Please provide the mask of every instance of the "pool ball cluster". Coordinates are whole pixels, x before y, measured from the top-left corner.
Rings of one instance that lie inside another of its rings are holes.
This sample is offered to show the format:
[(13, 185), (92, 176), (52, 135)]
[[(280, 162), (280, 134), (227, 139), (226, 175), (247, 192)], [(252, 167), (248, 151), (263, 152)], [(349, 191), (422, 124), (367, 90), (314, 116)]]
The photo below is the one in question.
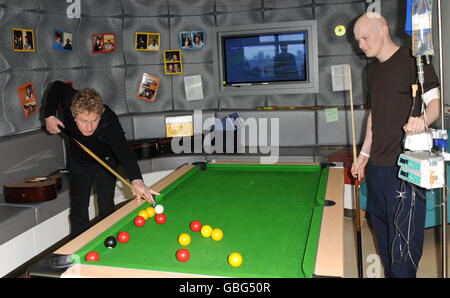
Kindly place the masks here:
[[(224, 235), (223, 231), (218, 228), (213, 228), (209, 225), (202, 225), (200, 221), (195, 220), (190, 223), (190, 229), (194, 232), (200, 232), (204, 238), (210, 238), (215, 241), (219, 241), (223, 239)], [(242, 255), (236, 252), (232, 252), (228, 257), (228, 263), (233, 267), (239, 267), (242, 263), (243, 260)], [(188, 261), (190, 257), (190, 251), (186, 248), (180, 248), (176, 253), (176, 257), (180, 262), (184, 262)], [(178, 242), (181, 246), (186, 247), (191, 243), (191, 236), (187, 233), (181, 233), (178, 237)]]
[[(161, 205), (157, 205), (154, 207), (149, 207), (144, 210), (141, 210), (135, 218), (134, 223), (136, 226), (141, 227), (145, 225), (146, 221), (150, 218), (155, 217), (155, 221), (159, 224), (164, 224), (167, 218), (163, 213), (165, 208)], [(130, 238), (129, 233), (125, 231), (122, 231), (117, 234), (117, 238), (113, 236), (109, 236), (105, 239), (104, 243), (105, 247), (111, 249), (115, 248), (118, 242), (123, 243), (127, 243)], [(95, 251), (91, 251), (86, 254), (85, 259), (87, 261), (99, 261), (100, 258), (98, 253)]]
[[(164, 207), (160, 204), (153, 207), (149, 207), (140, 211), (134, 219), (134, 224), (138, 227), (143, 227), (148, 219), (155, 217), (155, 222), (161, 225), (165, 223), (167, 218), (164, 214)], [(218, 228), (213, 228), (209, 225), (203, 225), (199, 220), (195, 220), (190, 223), (190, 229), (194, 232), (199, 232), (205, 238), (211, 238), (212, 240), (217, 242), (223, 240), (224, 234), (222, 230)], [(177, 260), (181, 262), (185, 262), (189, 260), (190, 256), (190, 251), (186, 248), (192, 241), (191, 236), (187, 233), (181, 233), (178, 237), (178, 242), (183, 248), (177, 249), (176, 256)], [(105, 247), (112, 249), (117, 246), (117, 242), (122, 243), (127, 243), (131, 237), (127, 231), (122, 231), (118, 233), (117, 237), (111, 236), (107, 237), (104, 242)], [(228, 263), (233, 267), (239, 267), (243, 261), (242, 255), (237, 252), (233, 252), (228, 257)], [(85, 259), (87, 261), (99, 261), (99, 254), (95, 251), (91, 251), (86, 254)]]
[(165, 223), (167, 218), (166, 217), (163, 213), (164, 212), (164, 208), (163, 206), (159, 204), (154, 207), (149, 207), (144, 210), (141, 210), (138, 214), (138, 215), (135, 219), (135, 225), (139, 227), (142, 227), (145, 223), (147, 219), (152, 218), (156, 215), (155, 220), (158, 224), (163, 224)]

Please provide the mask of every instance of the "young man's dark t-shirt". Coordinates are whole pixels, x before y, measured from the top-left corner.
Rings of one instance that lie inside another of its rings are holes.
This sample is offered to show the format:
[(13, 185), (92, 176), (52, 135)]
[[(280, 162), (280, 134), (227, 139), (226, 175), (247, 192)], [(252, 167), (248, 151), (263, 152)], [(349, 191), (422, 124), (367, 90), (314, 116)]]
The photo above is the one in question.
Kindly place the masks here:
[[(375, 61), (368, 67), (369, 104), (371, 108), (372, 116), (372, 145), (370, 155), (370, 161), (374, 164), (380, 166), (392, 166), (396, 165), (398, 157), (403, 151), (403, 138), (404, 134), (403, 127), (408, 121), (411, 111), (413, 102), (411, 85), (418, 83), (416, 60), (408, 48), (400, 47), (389, 59), (384, 62)], [(424, 92), (439, 86), (437, 77), (431, 64), (424, 66), (425, 79)], [(421, 106), (422, 100), (418, 91), (416, 98), (415, 104), (412, 116), (416, 117), (421, 115)]]

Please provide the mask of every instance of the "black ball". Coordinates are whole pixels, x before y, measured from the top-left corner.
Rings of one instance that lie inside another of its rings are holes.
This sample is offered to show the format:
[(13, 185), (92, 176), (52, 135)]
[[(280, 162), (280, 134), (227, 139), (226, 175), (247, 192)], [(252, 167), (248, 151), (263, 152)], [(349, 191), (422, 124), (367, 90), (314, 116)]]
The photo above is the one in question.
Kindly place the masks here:
[(114, 236), (110, 236), (105, 239), (104, 244), (107, 248), (113, 248), (117, 245), (117, 241), (115, 237)]

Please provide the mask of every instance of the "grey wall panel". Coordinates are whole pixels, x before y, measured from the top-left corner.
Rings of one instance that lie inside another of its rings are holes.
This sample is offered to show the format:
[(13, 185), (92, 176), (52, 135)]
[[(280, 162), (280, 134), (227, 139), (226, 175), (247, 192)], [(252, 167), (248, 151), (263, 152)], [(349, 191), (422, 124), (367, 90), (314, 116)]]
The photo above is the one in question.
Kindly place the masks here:
[(264, 10), (264, 22), (267, 23), (286, 22), (290, 21), (309, 20), (313, 19), (313, 7), (291, 7), (293, 8), (280, 9)]
[[(150, 66), (134, 67), (127, 67), (126, 84), (126, 100), (129, 112), (132, 113), (140, 113), (164, 111), (164, 110), (169, 111), (173, 109), (172, 100), (172, 77), (164, 74), (164, 69), (163, 65), (148, 65)], [(141, 99), (136, 96), (144, 73), (160, 78), (160, 83), (155, 100), (154, 102), (149, 102), (145, 100)]]
[[(45, 67), (55, 69), (81, 67), (81, 61), (78, 52), (78, 27), (80, 22), (79, 19), (74, 18), (70, 19), (63, 15), (51, 15), (43, 14), (42, 20), (39, 26), (39, 30), (38, 41), (40, 46), (39, 51), (42, 58), (45, 64)], [(72, 33), (72, 52), (69, 52), (53, 49), (54, 40), (54, 30), (58, 30)]]
[(346, 3), (363, 2), (369, 2), (373, 0), (315, 0), (315, 3), (318, 4), (335, 4)]
[[(381, 13), (387, 20), (392, 40), (399, 45), (408, 47), (412, 47), (411, 37), (405, 33), (404, 28), (405, 28), (406, 14), (405, 15), (407, 1), (398, 1), (380, 0)], [(437, 1), (434, 1), (434, 6), (437, 6)], [(433, 18), (436, 16), (434, 14)]]
[(40, 89), (41, 91), (41, 95), (43, 96), (50, 83), (51, 83), (57, 80), (65, 82), (72, 82), (73, 88), (78, 90), (88, 86), (82, 86), (83, 80), (83, 73), (81, 69), (55, 69), (53, 70), (49, 70), (45, 72), (45, 75), (42, 81), (42, 85)]
[[(123, 50), (126, 64), (129, 65), (162, 64), (164, 62), (163, 51), (165, 49), (169, 49), (169, 41), (168, 18), (158, 17), (128, 17), (124, 19), (124, 25), (123, 32), (124, 46)], [(160, 51), (141, 51), (135, 50), (135, 33), (137, 32), (160, 33)]]
[(133, 121), (134, 133), (135, 139), (158, 138), (166, 138), (165, 127), (165, 118), (168, 113), (152, 113), (150, 114), (142, 114), (133, 116)]
[(331, 66), (333, 65), (350, 64), (352, 76), (353, 94), (353, 100), (355, 105), (367, 104), (367, 61), (363, 55), (352, 55), (350, 56), (345, 56), (323, 57), (319, 58), (320, 93), (317, 96), (317, 105), (322, 106), (330, 106), (349, 105), (350, 103), (349, 91), (333, 91), (332, 87)]
[(123, 115), (118, 117), (121, 124), (122, 128), (125, 133), (125, 137), (127, 140), (131, 140), (135, 139), (134, 133), (133, 120), (132, 116), (128, 115)]
[(7, 116), (6, 112), (7, 106), (6, 106), (8, 102), (7, 103), (6, 85), (9, 79), (10, 75), (5, 73), (0, 73), (0, 128), (0, 137), (1, 137), (12, 134), (14, 132), (14, 128), (12, 124), (8, 119)]
[(170, 20), (170, 47), (165, 50), (176, 49), (180, 49), (180, 40), (179, 33), (185, 31), (204, 31), (206, 39), (206, 43), (205, 48), (189, 50), (182, 50), (182, 56), (183, 62), (208, 62), (212, 61), (212, 42), (209, 41), (209, 39), (212, 35), (211, 29), (215, 26), (214, 17), (211, 15), (205, 15), (201, 16), (193, 16), (171, 17)]
[[(42, 18), (41, 14), (32, 12), (12, 9), (3, 9), (0, 21), (0, 36), (2, 36), (2, 41), (0, 44), (0, 56), (2, 56), (0, 63), (0, 69), (4, 70), (7, 69), (23, 70), (27, 69), (36, 69), (44, 67), (44, 64), (39, 52), (40, 51), (36, 37), (39, 33), (37, 29)], [(24, 29), (32, 29), (33, 31), (35, 52), (19, 52), (13, 51), (13, 28)], [(5, 61), (7, 61), (7, 65), (5, 65)]]
[(81, 10), (83, 15), (94, 16), (122, 16), (122, 8), (120, 0), (98, 0), (94, 1), (81, 1)]
[[(120, 0), (103, 0), (87, 1), (79, 0), (80, 6), (80, 12), (82, 17), (89, 16), (122, 16), (122, 4)], [(73, 12), (72, 10), (75, 4), (74, 0), (34, 0), (39, 3), (40, 9), (48, 13), (55, 14), (62, 14), (67, 16), (67, 11)]]
[[(102, 0), (88, 1), (78, 0), (80, 7), (80, 15), (83, 19), (86, 16), (98, 16), (102, 17), (106, 16), (110, 17), (117, 16), (122, 16), (122, 6), (120, 0)], [(39, 3), (39, 8), (44, 11), (48, 13), (55, 14), (61, 14), (68, 15), (67, 11), (73, 12), (73, 8), (76, 4), (74, 0), (33, 0)]]
[[(42, 108), (41, 99), (42, 99), (41, 94), (40, 86), (42, 86), (42, 80), (46, 72), (38, 71), (18, 71), (10, 73), (3, 92), (4, 112), (8, 122), (13, 128), (13, 133), (19, 133), (39, 129), (42, 125), (40, 118), (41, 106)], [(25, 117), (18, 91), (18, 87), (26, 84), (32, 82), (34, 89), (39, 112), (32, 114), (27, 117)]]
[[(358, 109), (354, 110), (355, 132), (356, 144), (361, 146), (363, 142), (364, 142), (366, 130), (367, 121), (370, 111), (368, 110)], [(348, 139), (348, 145), (352, 144), (353, 140), (352, 133), (352, 125), (351, 112), (350, 110), (346, 110), (346, 124)]]
[[(204, 63), (205, 64), (185, 64), (183, 71), (183, 75), (173, 75), (173, 98), (175, 110), (183, 110), (206, 109), (214, 109), (218, 107), (218, 98), (214, 95), (213, 78), (214, 78), (213, 71), (213, 65)], [(187, 101), (186, 99), (184, 77), (193, 75), (201, 75), (203, 95), (204, 99), (203, 100)]]
[(225, 26), (239, 25), (252, 24), (256, 24), (263, 23), (263, 15), (262, 11), (248, 11), (240, 12), (226, 13), (218, 14), (216, 18), (218, 27)]
[(117, 114), (120, 115), (128, 112), (127, 106), (125, 100), (125, 80), (126, 72), (124, 68), (104, 67), (106, 68), (99, 67), (85, 70), (83, 74), (82, 88), (88, 87), (97, 90), (102, 97), (104, 103), (110, 106), (113, 111)]
[(338, 112), (338, 121), (327, 122), (326, 116), (326, 112), (323, 110), (317, 111), (317, 131), (318, 139), (317, 141), (319, 146), (345, 145), (349, 145), (349, 136), (347, 135), (346, 120), (346, 115), (345, 110), (340, 109)]
[(40, 8), (40, 6), (37, 0), (4, 0), (2, 4), (6, 7), (16, 9), (18, 9), (22, 11), (25, 10), (35, 10)]
[(219, 12), (239, 12), (251, 10), (258, 10), (262, 8), (262, 1), (258, 0), (242, 0), (238, 1), (220, 0), (216, 0), (216, 11)]
[(264, 0), (264, 7), (267, 8), (289, 8), (303, 6), (309, 6), (314, 2), (311, 0), (285, 0), (281, 1), (277, 0)]
[(253, 96), (219, 96), (219, 109), (250, 109), (267, 106), (266, 100), (266, 96), (255, 95)]
[(212, 1), (196, 0), (179, 0), (175, 1), (168, 1), (168, 7), (170, 15), (192, 15), (209, 14), (214, 12), (214, 6)]
[[(324, 5), (315, 7), (315, 16), (317, 20), (318, 40), (319, 55), (342, 55), (355, 53), (353, 31), (353, 24), (359, 16), (365, 12), (365, 3), (353, 3), (351, 4), (344, 4)], [(337, 36), (335, 33), (335, 27), (342, 24), (346, 29), (346, 34), (342, 36)]]
[(124, 15), (135, 16), (153, 16), (168, 15), (168, 9), (167, 0), (143, 0), (135, 1), (125, 0), (121, 0)]
[[(70, 3), (66, 1), (56, 0), (34, 0), (39, 3), (40, 10), (41, 10), (46, 13), (61, 15), (68, 17), (67, 14), (67, 10), (69, 9), (71, 14), (73, 12), (72, 9), (74, 7), (72, 4), (73, 0), (70, 0)], [(85, 1), (80, 1), (80, 5), (81, 3)], [(80, 11), (81, 14), (83, 12), (81, 11)], [(80, 7), (81, 9), (82, 10), (82, 7)]]
[(289, 107), (310, 107), (315, 106), (316, 98), (316, 94), (309, 94), (306, 93), (302, 94), (292, 94), (270, 95), (266, 95), (266, 106)]
[[(326, 112), (323, 110), (317, 111), (317, 124), (318, 146), (324, 146), (341, 145), (350, 146), (353, 144), (352, 127), (351, 111), (339, 109), (338, 112), (338, 121), (327, 122), (326, 117)], [(356, 109), (354, 110), (355, 130), (356, 144), (360, 145), (364, 142), (367, 118), (369, 113), (367, 110)]]
[[(124, 64), (122, 40), (122, 19), (117, 18), (99, 17), (82, 17), (80, 20), (80, 25), (78, 42), (80, 55), (83, 66), (115, 66)], [(98, 53), (93, 53), (92, 36), (94, 34), (115, 34), (116, 43), (114, 52)]]

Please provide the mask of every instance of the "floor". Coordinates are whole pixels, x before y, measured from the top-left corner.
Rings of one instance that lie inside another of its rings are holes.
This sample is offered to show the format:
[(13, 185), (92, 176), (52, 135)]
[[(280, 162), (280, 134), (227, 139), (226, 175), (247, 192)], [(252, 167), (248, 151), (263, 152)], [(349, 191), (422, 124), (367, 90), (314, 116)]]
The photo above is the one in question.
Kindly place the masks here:
[[(424, 242), (423, 255), (419, 265), (417, 276), (419, 278), (438, 278), (442, 277), (442, 273), (441, 232), (441, 227), (433, 227), (425, 230), (425, 237)], [(380, 264), (379, 258), (377, 254), (374, 233), (369, 220), (365, 219), (361, 230), (363, 269), (363, 274), (365, 278), (374, 277), (384, 277), (383, 267)], [(356, 244), (356, 233), (354, 227), (353, 220), (349, 217), (345, 217), (344, 222), (344, 277), (353, 278), (358, 278)]]

